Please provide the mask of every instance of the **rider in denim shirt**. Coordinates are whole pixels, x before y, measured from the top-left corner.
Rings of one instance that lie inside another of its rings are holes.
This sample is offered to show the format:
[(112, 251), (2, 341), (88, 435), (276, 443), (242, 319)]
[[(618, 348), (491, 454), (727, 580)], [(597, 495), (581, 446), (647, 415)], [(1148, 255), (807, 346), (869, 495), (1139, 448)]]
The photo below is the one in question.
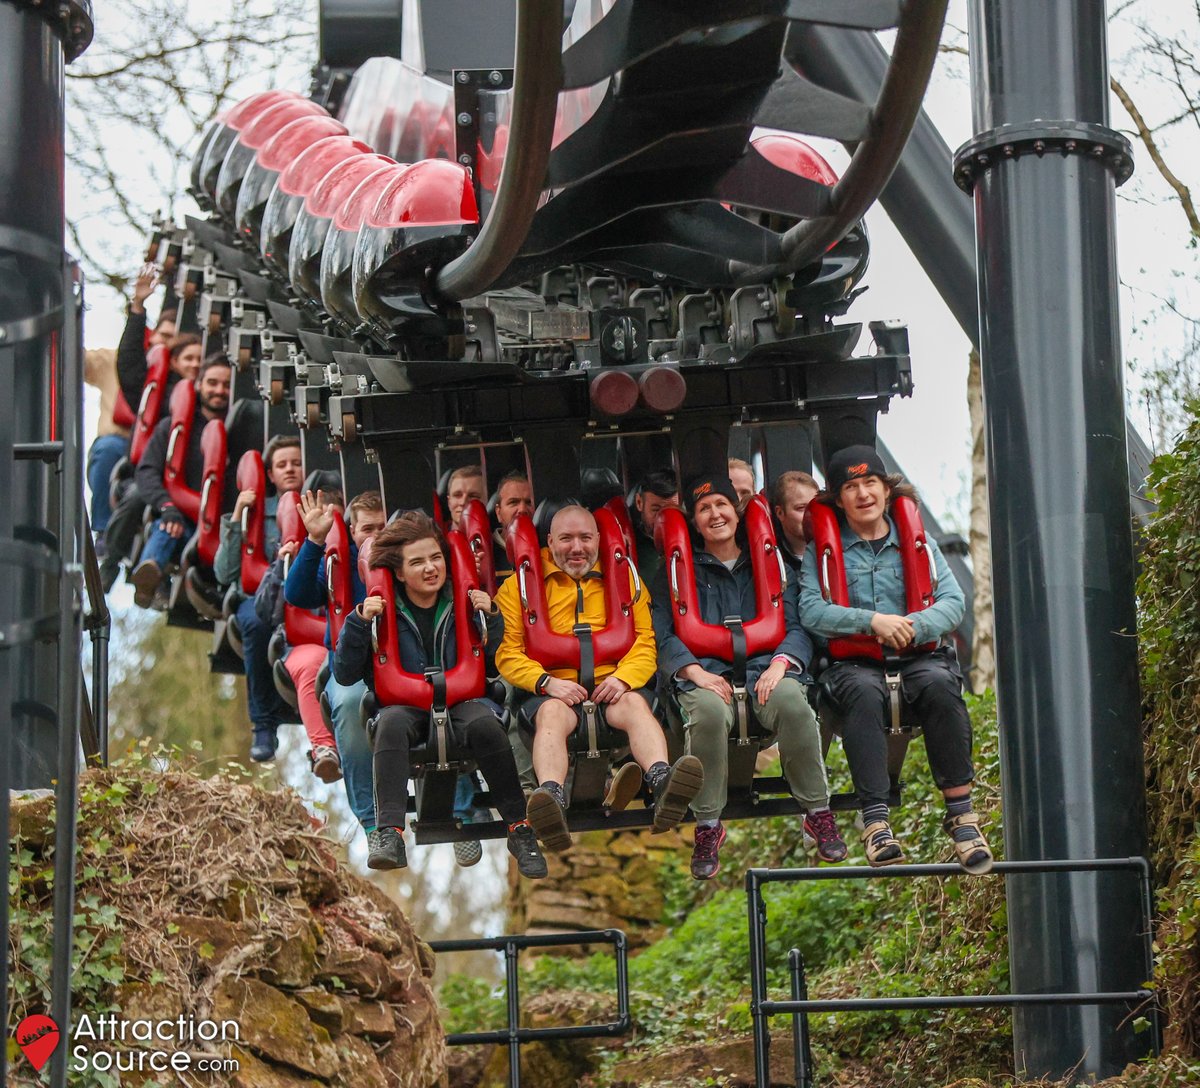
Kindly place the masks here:
[[(890, 509), (898, 492), (913, 494), (899, 477), (889, 476), (877, 452), (870, 446), (851, 446), (829, 458), (825, 504), (837, 510), (849, 605), (838, 605), (825, 600), (821, 588), (815, 543), (808, 544), (801, 567), (800, 621), (819, 640), (854, 635), (872, 635), (889, 658), (886, 672), (899, 674), (902, 706), (922, 726), (931, 772), (946, 801), (945, 831), (951, 836), (959, 863), (973, 874), (990, 870), (993, 858), (971, 805), (971, 722), (961, 695), (962, 679), (952, 652), (941, 644), (963, 618), (965, 598), (934, 541), (928, 540), (938, 579), (931, 606), (909, 613), (903, 574), (901, 543)], [(867, 860), (875, 867), (904, 861), (901, 846), (892, 832), (889, 819), (888, 726), (892, 712), (892, 697), (885, 677), (885, 663), (875, 658), (842, 656), (824, 669), (819, 678), (820, 706), (829, 725), (840, 731), (862, 813)]]

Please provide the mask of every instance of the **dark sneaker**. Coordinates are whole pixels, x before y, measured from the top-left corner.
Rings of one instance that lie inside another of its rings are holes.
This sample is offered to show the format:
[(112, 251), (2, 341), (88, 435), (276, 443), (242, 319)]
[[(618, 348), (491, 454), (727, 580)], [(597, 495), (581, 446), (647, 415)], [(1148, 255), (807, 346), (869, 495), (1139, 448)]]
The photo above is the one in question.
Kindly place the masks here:
[(528, 820), (509, 826), (507, 837), (507, 849), (516, 860), (518, 869), (521, 875), (533, 879), (546, 878), (548, 871), (547, 863), (537, 844), (537, 838)]
[(565, 814), (565, 808), (561, 794), (556, 790), (542, 786), (532, 792), (527, 803), (527, 818), (538, 838), (549, 851), (560, 852), (569, 849), (572, 841)]
[(129, 581), (134, 585), (134, 603), (141, 608), (150, 608), (162, 579), (162, 570), (154, 560), (146, 559), (139, 563), (129, 575)]
[(709, 880), (719, 871), (719, 851), (726, 838), (726, 831), (720, 822), (712, 826), (697, 826), (691, 861), (691, 873), (696, 880)]
[(838, 830), (835, 817), (831, 810), (827, 809), (819, 812), (806, 814), (803, 823), (804, 833), (814, 841), (819, 859), (829, 863), (838, 863), (844, 861), (848, 854), (848, 849)]
[(322, 781), (328, 783), (335, 783), (343, 778), (339, 754), (336, 749), (325, 745), (316, 745), (309, 754), (313, 774)]
[(390, 870), (406, 867), (407, 863), (405, 846), (400, 830), (392, 827), (381, 827), (368, 833), (368, 852), (367, 867), (374, 870)]
[(482, 844), (476, 840), (463, 840), (454, 842), (453, 846), (456, 861), (459, 866), (464, 868), (474, 866), (483, 858)]
[(278, 744), (278, 740), (276, 728), (268, 726), (262, 727), (255, 726), (253, 730), (253, 739), (249, 757), (256, 762), (265, 762), (274, 760)]
[(704, 778), (703, 768), (699, 758), (686, 754), (656, 779), (653, 785), (654, 808), (653, 833), (660, 833), (676, 827), (685, 817), (689, 804), (701, 788)]

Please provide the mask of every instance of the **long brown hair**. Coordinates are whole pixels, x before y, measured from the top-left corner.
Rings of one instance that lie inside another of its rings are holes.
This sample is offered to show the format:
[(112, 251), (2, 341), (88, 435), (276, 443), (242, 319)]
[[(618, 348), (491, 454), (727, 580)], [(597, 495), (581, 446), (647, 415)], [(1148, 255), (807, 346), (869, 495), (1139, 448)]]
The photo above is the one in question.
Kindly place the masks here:
[(420, 511), (410, 511), (388, 524), (374, 536), (369, 562), (370, 569), (388, 568), (394, 571), (399, 570), (403, 563), (403, 548), (425, 539), (432, 539), (436, 541), (448, 563), (448, 550), (445, 538), (441, 530), (433, 520)]

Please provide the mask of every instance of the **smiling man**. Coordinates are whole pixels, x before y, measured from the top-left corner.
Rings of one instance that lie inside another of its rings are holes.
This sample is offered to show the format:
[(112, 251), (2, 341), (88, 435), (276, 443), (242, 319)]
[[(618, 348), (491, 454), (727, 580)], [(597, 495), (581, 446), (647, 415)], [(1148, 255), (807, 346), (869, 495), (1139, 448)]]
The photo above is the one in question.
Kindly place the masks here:
[[(504, 617), (504, 636), (495, 658), (501, 676), (516, 688), (521, 725), (533, 732), (533, 763), (539, 786), (528, 799), (528, 818), (541, 841), (552, 851), (566, 850), (571, 844), (563, 785), (569, 769), (567, 741), (578, 725), (581, 705), (589, 700), (602, 708), (610, 726), (627, 734), (631, 753), (642, 770), (653, 797), (655, 831), (678, 825), (704, 777), (699, 760), (688, 755), (669, 766), (664, 732), (650, 709), (651, 696), (644, 689), (654, 675), (656, 664), (655, 641), (645, 591), (632, 604), (636, 636), (628, 651), (616, 662), (596, 661), (592, 690), (582, 684), (578, 668), (545, 668), (526, 646), (521, 591), (516, 578), (509, 578), (501, 587), (495, 600)], [(546, 599), (545, 622), (551, 631), (568, 635), (581, 623), (600, 630), (607, 622), (603, 573), (598, 565), (599, 535), (594, 516), (582, 506), (568, 505), (557, 512), (551, 523), (548, 546), (540, 552)], [(629, 577), (623, 567), (617, 577)]]
[[(179, 511), (171, 500), (163, 480), (172, 423), (169, 415), (159, 421), (147, 445), (135, 475), (137, 489), (145, 503), (158, 513), (158, 518), (141, 554), (141, 560), (129, 577), (135, 588), (134, 602), (143, 608), (151, 605), (167, 568), (178, 559), (186, 541), (195, 532), (195, 525)], [(224, 419), (229, 405), (232, 371), (228, 359), (221, 353), (209, 357), (200, 368), (195, 384), (196, 393), (195, 414), (185, 461), (185, 478), (187, 486), (196, 491), (200, 489), (203, 473), (201, 438), (205, 425), (212, 419)]]

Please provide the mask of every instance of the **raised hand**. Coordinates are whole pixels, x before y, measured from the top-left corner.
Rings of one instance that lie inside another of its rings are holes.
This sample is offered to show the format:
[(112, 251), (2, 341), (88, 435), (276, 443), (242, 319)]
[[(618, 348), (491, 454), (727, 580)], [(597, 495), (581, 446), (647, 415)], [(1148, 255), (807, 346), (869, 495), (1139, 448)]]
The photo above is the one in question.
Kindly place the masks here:
[(333, 505), (325, 503), (323, 491), (318, 491), (315, 497), (311, 491), (307, 491), (300, 497), (299, 508), (308, 537), (314, 544), (323, 547), (333, 524), (335, 514)]

